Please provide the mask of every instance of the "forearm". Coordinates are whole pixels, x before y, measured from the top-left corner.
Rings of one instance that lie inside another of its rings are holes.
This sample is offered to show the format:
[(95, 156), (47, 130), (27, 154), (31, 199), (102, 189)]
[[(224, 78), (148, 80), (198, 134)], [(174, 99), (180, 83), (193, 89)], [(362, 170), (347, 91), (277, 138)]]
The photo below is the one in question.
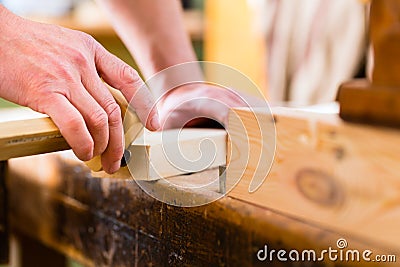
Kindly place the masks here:
[(108, 15), (118, 34), (134, 57), (143, 74), (147, 78), (160, 71), (166, 68), (177, 64), (197, 60), (189, 38), (184, 27), (180, 2), (177, 0), (168, 1), (158, 0), (96, 0), (101, 5)]

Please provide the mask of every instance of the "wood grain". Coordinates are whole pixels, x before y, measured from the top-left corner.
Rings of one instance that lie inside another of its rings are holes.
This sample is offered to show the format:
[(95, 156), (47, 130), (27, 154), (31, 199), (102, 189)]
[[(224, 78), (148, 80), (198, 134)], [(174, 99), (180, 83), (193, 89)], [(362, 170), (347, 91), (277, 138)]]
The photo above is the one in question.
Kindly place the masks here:
[[(397, 225), (400, 220), (400, 176), (400, 147), (395, 144), (400, 144), (399, 131), (391, 129), (345, 123), (338, 118), (337, 114), (321, 114), (281, 108), (273, 109), (277, 132), (277, 148), (272, 168), (263, 185), (256, 192), (249, 194), (248, 187), (252, 177), (247, 170), (238, 185), (230, 192), (230, 196), (310, 222), (361, 237), (400, 250), (400, 231)], [(250, 120), (251, 116), (241, 109), (238, 113), (244, 121), (252, 146), (259, 146), (260, 140), (253, 140), (252, 134), (258, 127)], [(235, 169), (242, 168), (233, 161), (228, 167), (227, 179), (236, 179)], [(235, 151), (243, 151), (241, 143), (233, 145), (240, 147)], [(236, 131), (235, 126), (230, 123), (230, 131)], [(249, 170), (254, 169), (250, 161)], [(245, 135), (247, 132), (235, 133)]]

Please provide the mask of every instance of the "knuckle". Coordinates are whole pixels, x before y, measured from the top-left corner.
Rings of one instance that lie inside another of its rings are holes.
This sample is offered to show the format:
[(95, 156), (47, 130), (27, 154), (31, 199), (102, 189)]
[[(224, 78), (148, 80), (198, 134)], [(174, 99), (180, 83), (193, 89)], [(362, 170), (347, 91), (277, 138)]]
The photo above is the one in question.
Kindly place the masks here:
[(42, 87), (35, 92), (35, 94), (29, 96), (29, 100), (27, 100), (27, 106), (39, 112), (47, 114), (51, 108), (58, 104), (59, 98), (58, 98), (61, 94), (55, 92), (48, 87)]
[(109, 152), (109, 156), (116, 159), (117, 160), (121, 159), (123, 155), (124, 151), (123, 146), (121, 145), (117, 146), (113, 146), (112, 148), (110, 148)]
[(94, 38), (89, 34), (85, 33), (86, 32), (77, 31), (77, 33), (80, 37), (83, 42), (89, 47), (93, 47), (94, 46), (96, 42)]
[(84, 50), (78, 47), (69, 47), (65, 52), (69, 55), (71, 62), (75, 65), (83, 67), (88, 67), (89, 63), (89, 62), (87, 54), (88, 49), (90, 51), (94, 46), (95, 40), (90, 35), (83, 32), (76, 31), (77, 36), (78, 34), (78, 40), (79, 38), (82, 42)]
[(139, 75), (137, 71), (131, 67), (123, 63), (123, 64), (120, 69), (120, 73), (119, 77), (121, 81), (125, 84), (129, 84), (135, 86), (140, 86), (143, 84), (142, 80)]
[(97, 129), (105, 127), (107, 127), (108, 122), (108, 118), (106, 113), (100, 109), (93, 113), (92, 114), (90, 120), (91, 126)]
[(81, 51), (77, 50), (74, 50), (71, 56), (71, 60), (75, 65), (86, 68), (89, 65), (88, 62), (86, 55)]
[(74, 82), (75, 78), (71, 71), (63, 66), (59, 65), (55, 65), (54, 68), (54, 70), (57, 76), (57, 78), (60, 82), (62, 80), (67, 82), (70, 83)]
[[(63, 124), (59, 127), (61, 134), (64, 135), (68, 132), (67, 136), (79, 136), (78, 133), (83, 133), (82, 128), (86, 127), (84, 122), (82, 118), (76, 117), (70, 117), (65, 120)], [(94, 141), (90, 138), (83, 138), (86, 140), (82, 140), (78, 141), (78, 140), (73, 141), (78, 143), (70, 143), (71, 146), (73, 150), (78, 157), (79, 158), (83, 160), (89, 160), (88, 155), (91, 155), (94, 148)], [(84, 137), (79, 137), (82, 138)]]
[(81, 118), (77, 117), (67, 117), (64, 124), (60, 126), (60, 130), (61, 132), (66, 131), (79, 132), (82, 127), (84, 127), (85, 123), (84, 122)]
[(121, 110), (119, 106), (114, 100), (110, 101), (105, 105), (105, 110), (108, 115), (108, 121), (110, 126), (113, 127), (121, 123), (122, 123), (122, 119)]

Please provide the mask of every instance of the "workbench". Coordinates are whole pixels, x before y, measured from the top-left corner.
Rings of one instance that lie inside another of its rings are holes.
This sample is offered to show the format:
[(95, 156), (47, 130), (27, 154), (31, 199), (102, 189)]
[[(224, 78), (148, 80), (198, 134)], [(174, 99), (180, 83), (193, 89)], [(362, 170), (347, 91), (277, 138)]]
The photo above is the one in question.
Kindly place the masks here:
[[(8, 203), (9, 232), (19, 240), (23, 266), (62, 266), (66, 256), (89, 266), (267, 266), (269, 261), (260, 261), (257, 255), (267, 246), (268, 251), (281, 249), (302, 251), (309, 249), (320, 250), (337, 247), (336, 241), (345, 239), (350, 249), (372, 250), (375, 255), (400, 255), (400, 243), (394, 241), (400, 234), (398, 228), (389, 225), (396, 225), (398, 214), (394, 198), (390, 204), (385, 198), (383, 183), (387, 177), (385, 172), (381, 172), (382, 189), (374, 194), (363, 193), (364, 188), (369, 188), (375, 180), (368, 175), (364, 185), (360, 182), (357, 191), (340, 181), (347, 176), (338, 175), (333, 182), (340, 192), (346, 192), (339, 204), (329, 205), (309, 195), (325, 197), (324, 184), (314, 184), (312, 179), (299, 187), (291, 184), (294, 178), (286, 172), (272, 172), (271, 180), (266, 180), (254, 198), (241, 196), (240, 185), (226, 196), (210, 204), (193, 208), (186, 208), (171, 206), (158, 201), (149, 196), (135, 183), (127, 169), (123, 169), (113, 175), (108, 175), (103, 172), (92, 172), (69, 151), (12, 159), (2, 165), (2, 177), (6, 177), (6, 191)], [(212, 169), (198, 173), (169, 178), (174, 183), (168, 183), (164, 180), (153, 182), (167, 193), (173, 191), (194, 199), (214, 199), (219, 190), (202, 191), (191, 194), (179, 188), (178, 183), (193, 184), (200, 181), (218, 177), (218, 169)], [(283, 142), (304, 141), (302, 126), (313, 128), (309, 123), (275, 114), (278, 131), (278, 147), (282, 147), (279, 138), (284, 137)], [(346, 127), (370, 134), (395, 134), (397, 130), (344, 123), (340, 123), (337, 129), (322, 128), (332, 133), (329, 138), (341, 141), (354, 138)], [(368, 264), (364, 262), (308, 262), (281, 262), (274, 259), (272, 266), (396, 266), (396, 263)], [(281, 154), (278, 150), (274, 165), (279, 170), (288, 165), (296, 154)], [(337, 156), (334, 144), (324, 135), (318, 148)], [(366, 225), (373, 225), (375, 232), (356, 233), (350, 226), (358, 217), (360, 229)], [(342, 225), (337, 225), (322, 216), (340, 215), (337, 220), (342, 220)], [(355, 201), (359, 210), (350, 213), (342, 210)], [(343, 151), (353, 153), (355, 145), (346, 143)], [(272, 192), (271, 197), (265, 196), (266, 203), (256, 202), (263, 199), (263, 192)], [(311, 165), (319, 166), (319, 158), (315, 156)], [(391, 232), (391, 242), (385, 242), (385, 234)], [(282, 195), (287, 197), (287, 203), (278, 202)], [(354, 177), (358, 179), (357, 171), (363, 170), (354, 166)], [(279, 132), (280, 128), (289, 130), (285, 133)], [(321, 194), (316, 195), (316, 187)], [(375, 208), (382, 204), (381, 210)]]

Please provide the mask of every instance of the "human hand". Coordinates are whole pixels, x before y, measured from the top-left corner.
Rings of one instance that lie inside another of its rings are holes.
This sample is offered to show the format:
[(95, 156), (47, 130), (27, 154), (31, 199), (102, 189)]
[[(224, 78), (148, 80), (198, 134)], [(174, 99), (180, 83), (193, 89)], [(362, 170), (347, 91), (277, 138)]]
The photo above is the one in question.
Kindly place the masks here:
[(120, 91), (131, 104), (141, 120), (148, 129), (155, 130), (159, 127), (157, 112), (154, 108), (154, 102), (150, 93), (135, 70), (108, 52), (97, 42), (87, 34), (53, 25), (43, 24), (26, 20), (14, 15), (0, 5), (0, 97), (21, 105), (29, 107), (36, 111), (48, 114), (52, 119), (78, 158), (82, 160), (88, 160), (97, 155), (101, 155), (103, 168), (107, 173), (113, 173), (119, 169), (124, 147), (121, 111), (108, 89), (101, 79)]
[(235, 107), (254, 107), (258, 106), (263, 107), (267, 106), (265, 100), (251, 96), (218, 86), (209, 84), (194, 83), (181, 86), (171, 90), (162, 96), (157, 104), (159, 112), (161, 129), (177, 128), (181, 128), (185, 126), (202, 126), (215, 125), (215, 123), (210, 123), (210, 119), (216, 121), (223, 126), (227, 126), (229, 109)]

